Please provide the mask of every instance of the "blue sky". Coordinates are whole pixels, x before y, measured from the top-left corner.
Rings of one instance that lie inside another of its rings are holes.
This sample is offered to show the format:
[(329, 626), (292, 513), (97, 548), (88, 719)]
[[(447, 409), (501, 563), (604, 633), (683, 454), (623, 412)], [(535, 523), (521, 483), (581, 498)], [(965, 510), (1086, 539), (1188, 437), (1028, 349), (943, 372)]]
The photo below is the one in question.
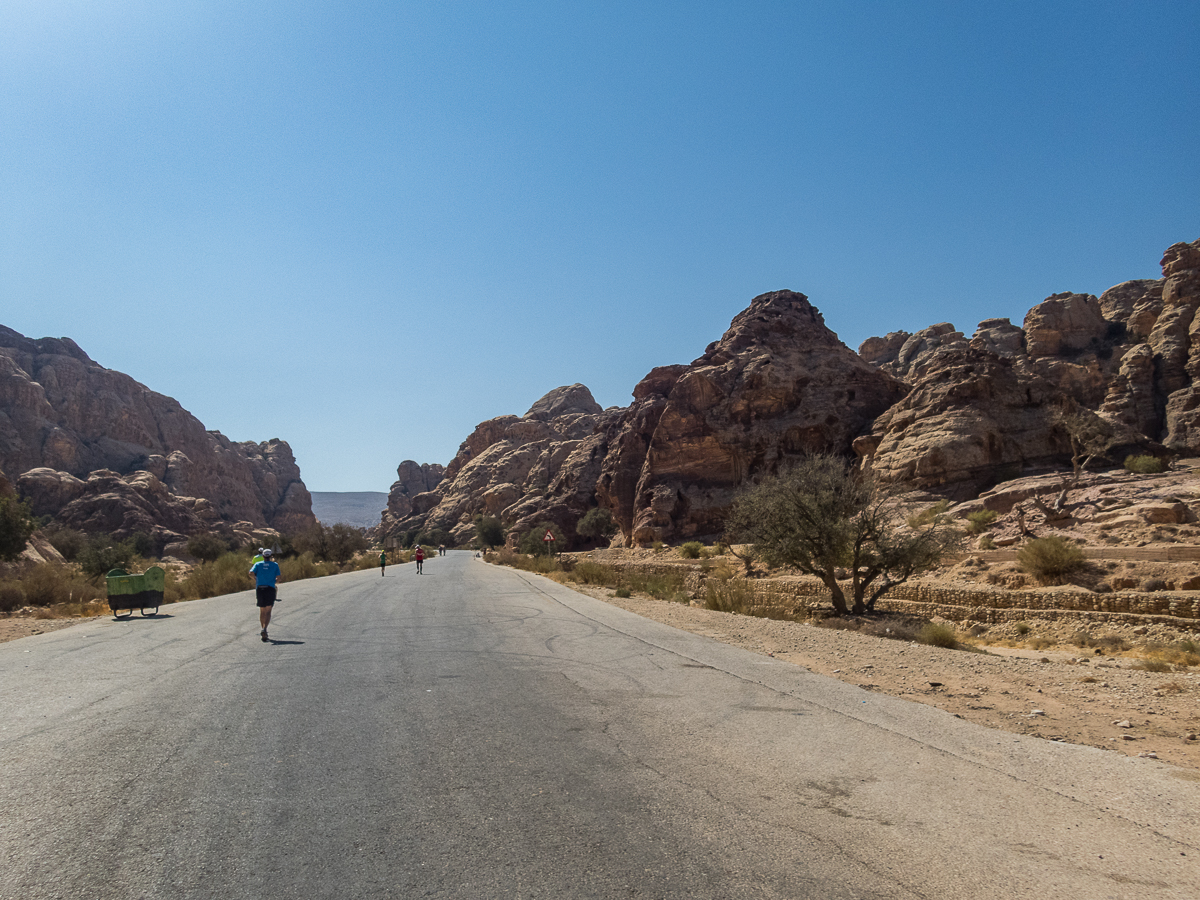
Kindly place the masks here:
[(870, 336), (950, 321), (969, 334), (982, 318), (1022, 315), (1053, 291), (1099, 292), (1125, 279), (1155, 277), (1165, 247), (1200, 236), (1200, 4), (1189, 2), (512, 2), (364, 2), (0, 0), (0, 322), (32, 337), (71, 336), (99, 363), (128, 373), (235, 440), (288, 439), (311, 490), (386, 490), (401, 459), (446, 463), (479, 420), (525, 410), (548, 389), (581, 381), (603, 406), (628, 404), (633, 385), (653, 366), (693, 360), (758, 293), (785, 287), (806, 293), (851, 348)]

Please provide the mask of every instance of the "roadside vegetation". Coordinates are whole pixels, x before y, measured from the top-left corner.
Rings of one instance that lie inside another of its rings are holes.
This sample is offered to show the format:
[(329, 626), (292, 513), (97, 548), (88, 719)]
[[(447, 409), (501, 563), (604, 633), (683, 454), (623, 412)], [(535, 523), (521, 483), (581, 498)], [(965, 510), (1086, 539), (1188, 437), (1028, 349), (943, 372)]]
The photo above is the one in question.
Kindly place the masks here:
[[(64, 563), (14, 563), (37, 524), (23, 505), (0, 496), (0, 523), (7, 512), (16, 511), (6, 533), (14, 543), (24, 533), (19, 550), (4, 555), (5, 564), (0, 565), (0, 615), (32, 608), (40, 618), (108, 615), (106, 574), (115, 568), (138, 574), (155, 565), (162, 565), (166, 573), (164, 603), (169, 604), (248, 590), (254, 585), (248, 571), (259, 548), (236, 546), (229, 538), (215, 534), (195, 535), (188, 543), (188, 552), (198, 561), (192, 565), (163, 564), (154, 552), (155, 544), (148, 535), (138, 534), (119, 540), (107, 535), (90, 535), (49, 522), (39, 532), (63, 557)], [(380, 548), (372, 547), (363, 530), (345, 525), (326, 526), (319, 523), (301, 534), (281, 537), (276, 555), (283, 583), (377, 567)], [(389, 554), (389, 565), (411, 561), (413, 550)], [(437, 550), (431, 545), (426, 554), (433, 555)]]

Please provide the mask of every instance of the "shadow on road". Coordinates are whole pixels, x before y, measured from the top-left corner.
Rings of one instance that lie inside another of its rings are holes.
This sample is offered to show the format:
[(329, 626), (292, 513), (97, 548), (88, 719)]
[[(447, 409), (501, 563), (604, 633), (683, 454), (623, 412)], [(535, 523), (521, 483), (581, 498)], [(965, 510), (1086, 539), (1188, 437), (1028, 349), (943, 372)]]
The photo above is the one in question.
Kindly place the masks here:
[(268, 639), (267, 642), (273, 645), (302, 645), (306, 642), (298, 640), (284, 640)]

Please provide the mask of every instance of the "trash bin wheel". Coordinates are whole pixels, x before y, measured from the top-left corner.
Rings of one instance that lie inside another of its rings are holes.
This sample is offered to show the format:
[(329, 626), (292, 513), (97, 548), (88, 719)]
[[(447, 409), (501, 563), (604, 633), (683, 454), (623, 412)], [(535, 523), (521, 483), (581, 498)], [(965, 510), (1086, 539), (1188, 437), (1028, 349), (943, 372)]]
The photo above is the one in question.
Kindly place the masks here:
[(155, 616), (158, 612), (158, 607), (153, 607), (148, 614), (145, 607), (140, 610), (143, 617)]
[(128, 618), (132, 616), (133, 609), (127, 609), (123, 611), (119, 610), (113, 610), (114, 618), (121, 619)]

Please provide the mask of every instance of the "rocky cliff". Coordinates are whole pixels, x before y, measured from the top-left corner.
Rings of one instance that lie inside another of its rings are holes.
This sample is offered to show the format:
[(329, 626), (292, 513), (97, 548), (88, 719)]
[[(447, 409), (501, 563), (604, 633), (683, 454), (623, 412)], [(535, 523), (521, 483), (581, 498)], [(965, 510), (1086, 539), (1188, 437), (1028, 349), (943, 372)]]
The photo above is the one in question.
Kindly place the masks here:
[(984, 320), (970, 339), (945, 322), (912, 335), (900, 332), (865, 341), (858, 352), (867, 361), (911, 385), (911, 393), (877, 419), (853, 445), (865, 462), (886, 478), (965, 497), (1006, 476), (1061, 465), (1071, 448), (1063, 417), (1083, 411), (1096, 414), (1112, 430), (1114, 455), (1123, 450), (1200, 454), (1200, 397), (1194, 380), (1200, 371), (1200, 241), (1169, 247), (1161, 262), (1164, 279), (1124, 282), (1096, 296), (1071, 293), (1054, 294), (1029, 310), (1020, 328), (1003, 319)]
[(281, 531), (296, 531), (314, 524), (310, 498), (289, 445), (282, 441), (234, 443), (218, 432), (210, 432), (175, 400), (155, 392), (126, 375), (100, 366), (69, 338), (32, 340), (0, 325), (0, 467), (13, 478), (38, 515), (49, 515), (70, 526), (124, 536), (137, 530), (153, 534), (162, 545), (199, 531), (269, 527)]
[(640, 543), (717, 533), (732, 497), (747, 475), (776, 468), (790, 458), (816, 450), (849, 451), (851, 440), (907, 391), (899, 380), (869, 365), (841, 343), (802, 294), (784, 291), (761, 295), (731, 323), (730, 329), (691, 364), (656, 368), (636, 386), (632, 406), (602, 411), (582, 384), (559, 388), (542, 398), (523, 417), (505, 416), (479, 424), (447, 468), (445, 482), (423, 502), (414, 497), (408, 519), (384, 518), (384, 531), (420, 527), (446, 529), (458, 540), (469, 539), (474, 516), (483, 513), (500, 517), (514, 537), (543, 521), (558, 523), (571, 543), (576, 541), (574, 526), (596, 504), (612, 510), (625, 539)]
[(383, 531), (435, 526), (465, 541), (479, 512), (499, 516), (514, 536), (544, 520), (556, 522), (574, 543), (577, 520), (596, 504), (611, 510), (622, 531), (619, 541), (642, 544), (718, 534), (730, 501), (748, 477), (775, 469), (814, 449), (854, 454), (885, 478), (961, 498), (974, 495), (997, 480), (1070, 464), (1070, 417), (1087, 416), (1111, 433), (1110, 454), (1118, 463), (1124, 450), (1200, 454), (1200, 316), (1200, 241), (1171, 246), (1162, 259), (1163, 279), (1124, 282), (1096, 296), (1072, 293), (1054, 294), (1032, 308), (1019, 327), (1002, 318), (983, 320), (970, 339), (948, 322), (865, 341), (857, 355), (843, 345), (804, 295), (785, 290), (761, 295), (734, 319), (725, 335), (692, 363), (655, 368), (634, 388), (631, 406), (601, 411), (583, 385), (558, 388), (520, 417), (504, 416), (481, 423), (463, 444), (436, 487), (394, 487)]

